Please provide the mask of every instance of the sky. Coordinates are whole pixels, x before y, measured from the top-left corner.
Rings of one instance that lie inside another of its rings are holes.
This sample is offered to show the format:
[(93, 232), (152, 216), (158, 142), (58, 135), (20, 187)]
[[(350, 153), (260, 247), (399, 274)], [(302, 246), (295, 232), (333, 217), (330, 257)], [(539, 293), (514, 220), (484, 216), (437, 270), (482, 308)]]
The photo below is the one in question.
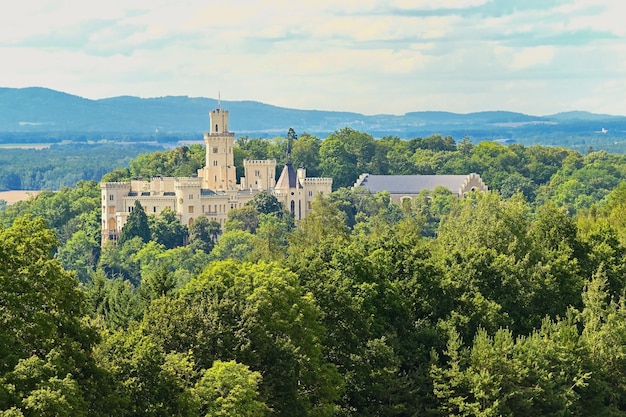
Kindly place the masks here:
[(538, 116), (573, 110), (626, 115), (626, 1), (620, 0), (245, 0), (111, 0), (96, 2), (81, 0), (24, 0), (11, 2), (0, 16), (0, 87), (42, 86), (92, 99), (129, 95), (143, 97), (184, 96), (256, 101), (289, 108), (346, 111), (368, 114), (402, 114), (413, 111), (439, 110), (463, 113), (492, 110), (509, 110)]

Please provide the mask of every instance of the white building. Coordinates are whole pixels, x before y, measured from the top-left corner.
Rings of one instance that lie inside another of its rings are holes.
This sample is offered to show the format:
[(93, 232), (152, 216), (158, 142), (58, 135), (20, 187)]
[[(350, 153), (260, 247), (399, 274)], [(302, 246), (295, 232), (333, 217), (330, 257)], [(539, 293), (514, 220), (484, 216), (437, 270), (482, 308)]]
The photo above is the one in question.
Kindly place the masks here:
[(211, 130), (203, 135), (206, 148), (205, 167), (198, 170), (198, 177), (155, 177), (148, 181), (138, 180), (127, 182), (105, 182), (100, 184), (102, 196), (102, 241), (117, 240), (137, 200), (148, 215), (157, 215), (166, 208), (173, 210), (183, 224), (190, 225), (200, 216), (204, 216), (223, 225), (230, 210), (242, 207), (257, 193), (264, 190), (273, 193), (284, 206), (293, 214), (296, 221), (304, 218), (311, 209), (311, 203), (318, 193), (330, 194), (332, 187), (332, 178), (306, 178), (306, 169), (300, 168), (294, 172), (289, 156), (278, 181), (275, 180), (276, 160), (244, 160), (244, 176), (237, 181), (233, 154), (234, 134), (228, 130), (229, 112), (219, 107), (210, 112)]
[(367, 189), (373, 193), (384, 191), (388, 191), (392, 202), (400, 203), (406, 199), (410, 200), (418, 196), (421, 191), (426, 190), (433, 190), (435, 187), (440, 186), (447, 188), (455, 195), (460, 198), (464, 197), (466, 193), (474, 191), (487, 192), (488, 188), (478, 174), (472, 173), (465, 175), (372, 175), (364, 172), (356, 181), (353, 188), (361, 187)]

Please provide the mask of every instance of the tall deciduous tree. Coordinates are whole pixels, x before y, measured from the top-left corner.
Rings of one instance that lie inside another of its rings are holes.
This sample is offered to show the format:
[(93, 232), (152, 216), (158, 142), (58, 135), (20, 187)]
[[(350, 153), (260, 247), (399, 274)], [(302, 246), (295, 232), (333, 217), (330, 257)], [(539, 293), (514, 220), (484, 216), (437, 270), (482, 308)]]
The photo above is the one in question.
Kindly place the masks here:
[(199, 399), (201, 416), (212, 417), (261, 417), (269, 414), (270, 410), (260, 397), (258, 387), (262, 379), (261, 374), (250, 370), (248, 366), (231, 361), (225, 362), (218, 360), (213, 363), (212, 367), (206, 370), (201, 378), (195, 385), (194, 392)]
[(170, 209), (165, 209), (157, 216), (150, 216), (148, 220), (152, 238), (156, 241), (164, 245), (168, 249), (183, 245), (184, 241), (188, 234), (187, 226), (182, 225), (175, 212)]
[(321, 143), (322, 141), (317, 137), (303, 133), (292, 145), (292, 162), (294, 166), (306, 168), (308, 177), (318, 177), (320, 174), (319, 163), (320, 165), (320, 155), (319, 157)]
[(216, 243), (218, 238), (221, 233), (221, 227), (219, 223), (214, 220), (209, 220), (204, 216), (199, 216), (189, 227), (189, 231), (190, 247), (194, 250), (200, 250), (206, 253), (210, 253)]
[(161, 299), (153, 302), (142, 323), (143, 333), (154, 335), (165, 351), (192, 352), (196, 360), (196, 366), (202, 369), (209, 369), (215, 360), (235, 360), (264, 375), (259, 386), (261, 397), (277, 416), (330, 416), (341, 391), (341, 383), (335, 368), (322, 359), (320, 342), (325, 329), (319, 324), (320, 311), (309, 294), (304, 293), (295, 274), (275, 264), (257, 264), (230, 261), (212, 263), (205, 271), (182, 288), (174, 300)]
[(279, 215), (283, 213), (284, 207), (276, 197), (270, 193), (266, 191), (262, 191), (254, 195), (254, 196), (246, 205), (254, 207), (258, 214), (270, 214)]
[[(109, 412), (119, 413), (114, 399), (109, 396), (109, 387), (92, 358), (92, 349), (97, 339), (95, 331), (81, 320), (85, 305), (83, 296), (73, 275), (63, 270), (58, 260), (51, 257), (57, 243), (53, 232), (47, 229), (43, 219), (17, 218), (12, 227), (0, 231), (0, 327), (0, 413), (6, 410), (9, 415), (19, 415), (16, 410), (21, 410), (25, 416), (46, 416), (50, 415), (71, 416), (106, 415), (103, 402), (111, 401)], [(95, 399), (99, 390), (101, 400)]]
[(226, 231), (239, 230), (247, 231), (251, 233), (255, 233), (259, 223), (257, 210), (252, 205), (246, 205), (242, 207), (233, 209), (228, 212), (225, 228)]

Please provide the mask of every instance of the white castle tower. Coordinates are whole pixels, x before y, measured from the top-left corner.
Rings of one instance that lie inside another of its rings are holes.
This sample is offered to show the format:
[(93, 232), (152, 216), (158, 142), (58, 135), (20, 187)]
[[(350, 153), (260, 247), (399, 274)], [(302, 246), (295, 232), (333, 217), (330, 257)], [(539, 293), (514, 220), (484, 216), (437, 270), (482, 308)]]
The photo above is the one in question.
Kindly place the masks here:
[(237, 187), (236, 168), (234, 164), (233, 148), (234, 144), (234, 133), (228, 131), (229, 112), (221, 108), (218, 103), (218, 108), (209, 112), (211, 130), (204, 133), (204, 140), (206, 147), (206, 160), (204, 169), (198, 170), (202, 180), (202, 188), (217, 191), (235, 190)]

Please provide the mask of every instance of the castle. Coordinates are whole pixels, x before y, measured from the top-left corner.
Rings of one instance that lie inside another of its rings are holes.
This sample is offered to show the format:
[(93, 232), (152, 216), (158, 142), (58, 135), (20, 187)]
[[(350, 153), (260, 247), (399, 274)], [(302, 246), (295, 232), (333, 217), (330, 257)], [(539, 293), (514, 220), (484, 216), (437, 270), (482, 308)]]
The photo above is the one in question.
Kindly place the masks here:
[(223, 226), (229, 211), (243, 206), (261, 191), (269, 191), (292, 213), (296, 221), (305, 217), (311, 210), (311, 203), (318, 193), (330, 194), (332, 189), (332, 178), (307, 178), (305, 168), (294, 169), (290, 161), (289, 148), (286, 163), (277, 181), (275, 180), (276, 160), (244, 160), (244, 177), (237, 183), (233, 152), (234, 140), (234, 133), (228, 130), (229, 112), (219, 107), (210, 112), (210, 131), (204, 134), (206, 157), (204, 168), (199, 169), (197, 177), (155, 177), (148, 181), (142, 180), (135, 180), (128, 182), (104, 182), (100, 184), (102, 199), (102, 243), (111, 240), (117, 240), (138, 199), (147, 215), (157, 215), (167, 208), (173, 210), (183, 224), (191, 225), (196, 218), (203, 216), (216, 221)]

